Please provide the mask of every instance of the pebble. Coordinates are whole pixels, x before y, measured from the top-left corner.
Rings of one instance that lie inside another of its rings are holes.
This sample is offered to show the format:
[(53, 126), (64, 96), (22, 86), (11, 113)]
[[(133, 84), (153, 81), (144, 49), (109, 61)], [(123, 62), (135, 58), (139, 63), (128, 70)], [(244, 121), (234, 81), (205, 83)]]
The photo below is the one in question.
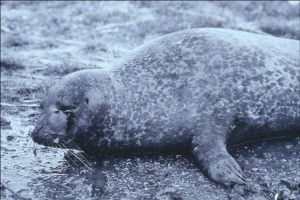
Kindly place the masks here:
[(251, 171), (256, 172), (260, 169), (257, 168), (255, 167), (251, 169)]
[(11, 135), (9, 135), (6, 137), (7, 141), (13, 141), (15, 138), (15, 136)]

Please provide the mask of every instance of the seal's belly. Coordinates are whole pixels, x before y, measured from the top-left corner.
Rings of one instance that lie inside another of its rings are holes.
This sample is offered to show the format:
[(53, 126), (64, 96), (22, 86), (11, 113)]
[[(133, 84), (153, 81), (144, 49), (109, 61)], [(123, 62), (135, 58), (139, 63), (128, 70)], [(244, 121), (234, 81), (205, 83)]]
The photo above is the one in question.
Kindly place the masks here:
[[(239, 111), (243, 112), (245, 125), (239, 127), (238, 135), (245, 140), (252, 137), (267, 135), (285, 128), (281, 126), (290, 120), (289, 116), (282, 118), (276, 116), (286, 116), (286, 113), (296, 116), (293, 111), (295, 103), (299, 105), (299, 73), (294, 66), (299, 66), (299, 57), (293, 52), (299, 48), (294, 41), (282, 41), (274, 42), (274, 38), (263, 38), (271, 41), (261, 44), (260, 39), (250, 37), (242, 40), (236, 39), (231, 40), (229, 35), (225, 41), (223, 37), (215, 38), (215, 33), (208, 36), (200, 34), (196, 31), (191, 33), (165, 37), (162, 41), (158, 41), (135, 52), (124, 62), (119, 63), (117, 68), (112, 75), (121, 100), (113, 105), (116, 109), (116, 115), (126, 120), (126, 127), (132, 134), (127, 141), (128, 146), (164, 147), (170, 144), (174, 146), (187, 143), (191, 140), (194, 134), (200, 134), (204, 126), (202, 121), (220, 113), (229, 113), (228, 118), (234, 118)], [(288, 111), (277, 110), (280, 104), (284, 104), (287, 102), (292, 104), (287, 106)], [(289, 43), (288, 47), (282, 44)], [(294, 119), (299, 120), (299, 116)]]
[[(146, 118), (140, 121), (141, 123), (133, 128), (129, 128), (127, 139), (122, 138), (119, 142), (123, 142), (125, 149), (127, 146), (130, 150), (137, 149), (142, 149), (139, 151), (147, 151), (152, 152), (159, 151), (175, 151), (179, 152), (181, 151), (185, 151), (189, 145), (192, 137), (192, 131), (190, 123), (183, 124), (182, 122), (178, 122), (176, 119), (172, 120), (171, 118), (163, 121), (159, 121), (159, 116), (152, 118)], [(131, 127), (130, 122), (128, 127)]]
[[(229, 134), (228, 140), (230, 145), (244, 143), (249, 143), (266, 139), (273, 139), (292, 136), (293, 135), (300, 135), (300, 114), (298, 104), (293, 105), (277, 106), (277, 110), (273, 110), (268, 106), (267, 102), (264, 109), (258, 107), (244, 110), (243, 114), (238, 115), (234, 123), (233, 129)], [(284, 102), (281, 97), (277, 97), (277, 102)], [(258, 112), (253, 112), (255, 110)]]

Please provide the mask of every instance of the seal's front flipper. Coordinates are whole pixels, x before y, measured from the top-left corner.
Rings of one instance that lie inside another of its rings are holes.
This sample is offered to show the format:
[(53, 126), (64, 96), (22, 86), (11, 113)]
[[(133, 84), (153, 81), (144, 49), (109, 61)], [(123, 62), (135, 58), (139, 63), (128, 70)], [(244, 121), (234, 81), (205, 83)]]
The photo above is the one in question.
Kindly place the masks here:
[(225, 145), (220, 143), (219, 139), (214, 140), (207, 144), (197, 144), (199, 145), (194, 144), (193, 154), (197, 162), (208, 176), (208, 177), (217, 182), (223, 185), (228, 186), (235, 184), (245, 184), (246, 179), (239, 165), (231, 155), (227, 151)]
[[(227, 129), (220, 126), (220, 124), (215, 124), (212, 126), (205, 126), (203, 131), (207, 132), (198, 135), (193, 138), (193, 155), (196, 161), (201, 167), (203, 171), (207, 174), (209, 178), (223, 185), (228, 186), (235, 184), (245, 184), (246, 179), (239, 165), (231, 155), (227, 151), (225, 142), (226, 134)], [(215, 127), (212, 129), (209, 127)]]

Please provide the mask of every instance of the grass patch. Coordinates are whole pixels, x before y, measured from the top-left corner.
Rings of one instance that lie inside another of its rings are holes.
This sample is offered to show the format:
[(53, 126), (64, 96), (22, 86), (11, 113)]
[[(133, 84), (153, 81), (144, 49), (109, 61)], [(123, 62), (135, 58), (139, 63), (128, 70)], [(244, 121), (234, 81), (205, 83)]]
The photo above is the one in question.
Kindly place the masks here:
[(1, 54), (1, 58), (0, 63), (1, 69), (12, 70), (18, 70), (26, 68), (23, 66), (25, 65), (23, 65), (18, 61), (14, 59), (10, 58), (5, 58), (5, 57), (3, 58)]

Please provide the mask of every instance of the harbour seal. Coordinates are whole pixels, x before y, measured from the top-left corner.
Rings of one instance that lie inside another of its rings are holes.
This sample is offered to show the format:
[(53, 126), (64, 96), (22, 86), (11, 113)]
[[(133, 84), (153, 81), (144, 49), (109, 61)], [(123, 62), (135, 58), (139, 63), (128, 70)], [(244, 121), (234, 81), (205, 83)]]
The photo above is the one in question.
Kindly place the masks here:
[(124, 152), (129, 153), (161, 152), (166, 150), (173, 151), (184, 149), (190, 150), (196, 162), (211, 179), (226, 186), (233, 184), (245, 184), (245, 178), (239, 165), (227, 151), (226, 146), (271, 137), (294, 135), (300, 135), (300, 78), (299, 41), (226, 29), (204, 28), (186, 30), (168, 34), (141, 46), (110, 68), (78, 71), (67, 76), (49, 89), (43, 101), (43, 115), (32, 133), (33, 140), (40, 144), (71, 148), (70, 141), (86, 152), (109, 154)]

